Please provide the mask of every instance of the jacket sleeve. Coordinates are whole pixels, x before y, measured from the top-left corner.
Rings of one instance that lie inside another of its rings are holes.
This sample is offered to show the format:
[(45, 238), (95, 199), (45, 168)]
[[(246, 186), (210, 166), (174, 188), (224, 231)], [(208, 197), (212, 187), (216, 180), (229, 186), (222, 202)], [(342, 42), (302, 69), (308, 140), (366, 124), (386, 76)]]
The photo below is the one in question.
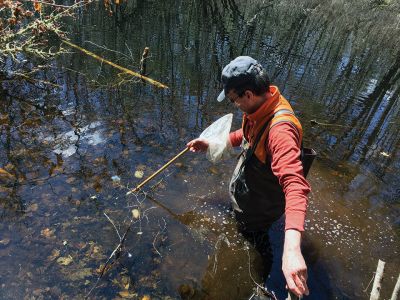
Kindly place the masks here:
[(229, 134), (229, 140), (231, 144), (233, 147), (237, 147), (241, 145), (242, 140), (243, 136), (243, 130), (241, 129), (237, 129), (239, 130), (234, 131)]
[(286, 122), (282, 122), (272, 127), (269, 133), (267, 152), (270, 155), (272, 171), (277, 178), (284, 191), (286, 203), (285, 208), (286, 221), (285, 222), (285, 230), (290, 229), (294, 229), (300, 231), (304, 231), (304, 226), (307, 204), (307, 196), (310, 191), (310, 185), (304, 177), (302, 164), (300, 160), (300, 147), (299, 134), (296, 128), (293, 124)]

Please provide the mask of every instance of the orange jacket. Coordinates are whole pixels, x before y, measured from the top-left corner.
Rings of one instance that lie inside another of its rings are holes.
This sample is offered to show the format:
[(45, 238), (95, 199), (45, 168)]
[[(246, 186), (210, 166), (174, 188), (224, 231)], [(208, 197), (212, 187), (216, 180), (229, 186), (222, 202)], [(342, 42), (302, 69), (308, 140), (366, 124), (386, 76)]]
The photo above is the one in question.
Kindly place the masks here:
[(299, 134), (299, 143), (298, 145), (300, 148), (303, 134), (302, 126), (299, 121), (295, 116), (292, 108), (288, 101), (282, 96), (276, 86), (271, 86), (270, 88), (271, 96), (257, 111), (249, 115), (244, 114), (242, 124), (243, 133), (246, 138), (249, 138), (248, 142), (252, 145), (255, 139), (267, 120), (269, 120), (273, 115), (279, 113), (272, 120), (261, 137), (256, 149), (255, 154), (260, 161), (264, 163), (266, 162), (266, 139), (271, 128), (276, 125), (283, 122), (290, 122), (295, 126)]
[(299, 159), (301, 143), (303, 133), (301, 125), (297, 118), (292, 114), (293, 110), (288, 102), (280, 93), (276, 86), (270, 86), (271, 97), (255, 112), (251, 114), (244, 114), (243, 118), (242, 129), (235, 131), (230, 134), (230, 141), (233, 146), (239, 146), (244, 136), (251, 146), (259, 132), (272, 115), (281, 111), (280, 115), (274, 117), (270, 124), (261, 137), (256, 149), (255, 154), (258, 160), (263, 163), (269, 163), (275, 176), (277, 177), (285, 195), (285, 199), (286, 229), (295, 229), (300, 231), (304, 231), (304, 223), (307, 204), (307, 195), (310, 191), (310, 187), (303, 175), (303, 170), (302, 165)]

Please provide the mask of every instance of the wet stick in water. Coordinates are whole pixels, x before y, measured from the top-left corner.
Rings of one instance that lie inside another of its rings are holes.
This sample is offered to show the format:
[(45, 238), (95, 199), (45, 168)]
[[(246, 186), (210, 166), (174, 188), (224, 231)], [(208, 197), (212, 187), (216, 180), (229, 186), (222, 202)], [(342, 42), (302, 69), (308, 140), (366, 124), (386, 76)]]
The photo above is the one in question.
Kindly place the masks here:
[(320, 126), (324, 126), (341, 127), (350, 127), (348, 126), (339, 124), (325, 123), (319, 122), (314, 119), (310, 120), (310, 122), (311, 126), (316, 126), (316, 125)]
[(132, 225), (136, 222), (132, 217), (130, 221), (130, 222), (123, 236), (121, 236), (114, 223), (105, 212), (104, 214), (113, 226), (118, 236), (120, 241), (119, 243), (114, 249), (111, 254), (108, 258), (103, 267), (101, 267), (101, 271), (93, 287), (90, 289), (85, 298), (86, 299), (90, 296), (93, 291), (98, 285), (103, 276), (112, 266), (113, 265), (110, 266), (111, 259), (114, 257), (117, 259), (120, 257), (121, 251), (124, 243), (130, 230)]
[(100, 61), (108, 64), (128, 74), (139, 78), (159, 88), (168, 89), (169, 87), (165, 85), (164, 84), (150, 78), (142, 75), (136, 72), (130, 70), (124, 67), (118, 65), (99, 56), (85, 49), (70, 42), (66, 40), (63, 40), (63, 42), (73, 48), (77, 49), (86, 54)]
[(183, 150), (169, 161), (163, 166), (162, 167), (147, 178), (135, 188), (127, 192), (126, 195), (128, 195), (134, 193), (138, 191), (148, 182), (159, 174), (175, 161), (177, 159), (189, 150), (189, 148), (186, 148)]
[(143, 52), (142, 55), (140, 62), (140, 74), (144, 76), (146, 75), (147, 64), (146, 61), (148, 57), (149, 51), (149, 47), (145, 47)]
[(377, 268), (373, 285), (371, 293), (370, 300), (378, 300), (380, 296), (381, 285), (383, 277), (385, 262), (379, 259)]

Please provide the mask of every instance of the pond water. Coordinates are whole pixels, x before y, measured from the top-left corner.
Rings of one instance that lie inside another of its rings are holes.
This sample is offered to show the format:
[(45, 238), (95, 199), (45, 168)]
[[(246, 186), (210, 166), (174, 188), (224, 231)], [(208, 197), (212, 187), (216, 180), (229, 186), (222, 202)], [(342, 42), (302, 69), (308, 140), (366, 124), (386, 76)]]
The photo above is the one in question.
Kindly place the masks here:
[[(396, 1), (233, 1), (130, 1), (112, 7), (111, 16), (101, 3), (91, 4), (66, 26), (72, 42), (127, 68), (138, 71), (142, 49), (149, 47), (150, 55), (147, 61), (147, 75), (169, 86), (168, 90), (160, 89), (123, 75), (109, 66), (64, 45), (70, 52), (52, 64), (52, 68), (36, 75), (41, 82), (33, 85), (19, 80), (5, 80), (0, 91), (0, 167), (4, 170), (0, 178), (0, 299), (81, 299), (90, 293), (89, 298), (98, 299), (138, 298), (167, 299), (249, 299), (256, 282), (260, 282), (259, 258), (237, 233), (229, 211), (227, 185), (235, 163), (234, 159), (215, 165), (207, 161), (205, 155), (186, 154), (144, 189), (145, 193), (127, 196), (126, 192), (182, 150), (187, 142), (220, 116), (234, 111), (234, 129), (239, 128), (241, 116), (229, 103), (216, 103), (216, 98), (221, 88), (219, 80), (222, 67), (237, 55), (250, 55), (258, 59), (267, 69), (273, 82), (290, 101), (303, 124), (306, 144), (316, 149), (319, 155), (308, 177), (312, 187), (307, 218), (304, 251), (312, 277), (311, 292), (315, 299), (367, 299), (370, 292), (372, 280), (379, 258), (387, 263), (381, 292), (383, 299), (389, 299), (399, 274), (400, 218), (399, 186), (400, 154), (399, 148), (400, 38), (400, 7)], [(97, 283), (102, 268), (131, 223), (118, 259), (111, 259), (106, 272)]]

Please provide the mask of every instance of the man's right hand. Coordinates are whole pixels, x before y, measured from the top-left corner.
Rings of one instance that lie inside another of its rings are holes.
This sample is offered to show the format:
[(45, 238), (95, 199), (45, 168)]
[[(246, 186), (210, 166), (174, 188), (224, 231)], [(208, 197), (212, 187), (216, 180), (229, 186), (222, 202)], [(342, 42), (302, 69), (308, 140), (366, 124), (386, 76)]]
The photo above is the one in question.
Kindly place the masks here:
[(209, 144), (207, 140), (202, 138), (197, 138), (187, 143), (186, 147), (187, 146), (191, 152), (203, 152), (207, 150), (209, 146)]

